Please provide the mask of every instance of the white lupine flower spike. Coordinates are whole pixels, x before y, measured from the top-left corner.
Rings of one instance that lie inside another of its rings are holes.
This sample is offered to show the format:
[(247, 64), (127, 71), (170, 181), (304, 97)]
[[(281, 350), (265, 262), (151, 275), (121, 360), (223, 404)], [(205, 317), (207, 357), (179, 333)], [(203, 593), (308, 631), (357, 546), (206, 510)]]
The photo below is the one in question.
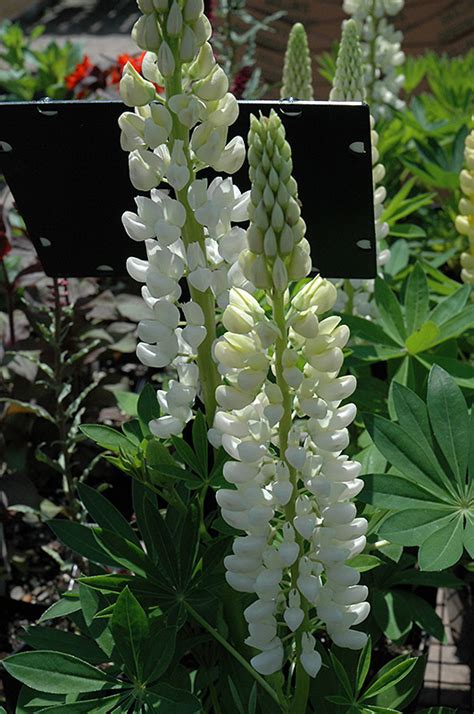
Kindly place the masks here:
[[(242, 195), (231, 179), (219, 177), (210, 183), (196, 178), (198, 171), (209, 166), (219, 171), (232, 173), (239, 169), (245, 157), (244, 142), (239, 136), (228, 143), (228, 128), (238, 117), (238, 103), (228, 91), (228, 79), (217, 63), (209, 42), (210, 26), (203, 14), (203, 0), (138, 0), (138, 7), (143, 14), (134, 26), (133, 36), (140, 47), (146, 50), (141, 75), (128, 63), (121, 81), (122, 99), (133, 111), (127, 111), (119, 119), (122, 149), (129, 152), (130, 179), (137, 190), (150, 193), (150, 197), (136, 197), (137, 212), (127, 211), (122, 218), (125, 230), (132, 240), (146, 242), (147, 260), (130, 258), (126, 265), (131, 276), (143, 284), (142, 295), (150, 310), (150, 317), (139, 324), (137, 355), (145, 365), (159, 370), (169, 366), (175, 375), (166, 390), (159, 390), (157, 396), (163, 415), (150, 424), (151, 432), (162, 439), (179, 434), (193, 417), (192, 407), (198, 395), (205, 406), (208, 419), (212, 422), (216, 406), (215, 396), (221, 377), (211, 356), (216, 334), (216, 305), (223, 310), (227, 304), (231, 286), (245, 287), (248, 283), (236, 261), (245, 246), (245, 232), (235, 224), (247, 220), (248, 194)], [(191, 302), (181, 303), (183, 280), (187, 280)], [(156, 84), (164, 85), (164, 93), (157, 94)], [(255, 378), (243, 375), (242, 382)]]
[[(257, 595), (244, 614), (250, 628), (246, 644), (260, 651), (250, 662), (260, 674), (268, 675), (280, 670), (287, 658), (293, 659), (303, 676), (315, 677), (322, 664), (310, 626), (314, 615), (324, 622), (329, 635), (340, 645), (352, 648), (363, 647), (366, 636), (353, 628), (368, 615), (367, 589), (358, 585), (360, 573), (350, 566), (350, 560), (364, 548), (367, 522), (358, 516), (350, 497), (361, 489), (360, 466), (342, 453), (350, 441), (347, 428), (355, 417), (355, 406), (340, 404), (356, 389), (353, 376), (339, 377), (349, 332), (338, 317), (326, 316), (336, 301), (337, 289), (328, 281), (318, 277), (308, 281), (290, 298), (290, 282), (306, 278), (312, 268), (305, 236), (306, 227), (300, 213), (297, 184), (292, 175), (292, 156), (280, 119), (273, 111), (269, 117), (252, 118), (248, 154), (252, 184), (249, 209), (250, 223), (246, 236), (247, 246), (240, 258), (241, 269), (250, 284), (266, 291), (259, 302), (246, 287), (232, 287), (223, 320), (226, 331), (213, 348), (224, 383), (216, 390), (218, 407), (210, 437), (214, 446), (222, 445), (231, 460), (224, 466), (224, 475), (230, 486), (216, 493), (224, 521), (245, 534), (234, 539), (233, 555), (225, 559), (227, 583), (238, 591)], [(196, 186), (196, 203), (205, 200)]]

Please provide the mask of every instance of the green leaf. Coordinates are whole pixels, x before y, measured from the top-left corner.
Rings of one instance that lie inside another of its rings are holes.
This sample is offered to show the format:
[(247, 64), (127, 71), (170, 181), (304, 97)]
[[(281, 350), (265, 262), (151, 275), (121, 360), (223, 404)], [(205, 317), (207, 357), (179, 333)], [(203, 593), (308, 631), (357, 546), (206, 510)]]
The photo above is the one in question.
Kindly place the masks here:
[(380, 694), (388, 689), (407, 676), (416, 664), (417, 658), (409, 658), (390, 667), (386, 667), (384, 672), (375, 678), (364, 693), (361, 701), (364, 702), (373, 697)]
[(339, 681), (346, 696), (352, 701), (354, 693), (352, 685), (345, 668), (344, 667), (334, 653), (331, 650), (330, 654), (331, 664), (336, 676)]
[(121, 390), (113, 392), (115, 397), (118, 405), (124, 414), (130, 417), (135, 417), (138, 415), (137, 408), (138, 399), (138, 395), (132, 392), (124, 391)]
[(30, 626), (26, 632), (20, 638), (34, 649), (49, 650), (73, 655), (87, 661), (92, 664), (102, 664), (106, 659), (104, 653), (96, 644), (93, 640), (86, 637), (50, 627)]
[(447, 477), (441, 469), (433, 452), (424, 445), (414, 441), (410, 432), (406, 431), (403, 427), (377, 415), (364, 415), (365, 424), (376, 446), (392, 465), (410, 481), (432, 491), (433, 495), (443, 502), (447, 499), (446, 486)]
[(145, 544), (147, 553), (155, 563), (157, 558), (154, 540), (154, 535), (149, 531), (145, 520), (144, 507), (145, 500), (149, 500), (155, 508), (157, 503), (156, 495), (148, 488), (137, 480), (133, 480), (132, 487), (133, 506), (138, 527), (142, 538)]
[(160, 408), (157, 397), (156, 391), (151, 384), (146, 384), (142, 390), (138, 399), (137, 406), (137, 413), (141, 424), (146, 434), (150, 434), (149, 426), (149, 422), (160, 417)]
[(420, 545), (432, 534), (437, 530), (447, 525), (453, 518), (453, 511), (443, 510), (436, 511), (424, 508), (422, 509), (409, 509), (395, 513), (387, 518), (382, 524), (379, 529), (379, 534), (388, 540), (407, 546), (413, 546)]
[(385, 345), (391, 347), (398, 347), (397, 343), (387, 334), (384, 331), (379, 325), (364, 318), (350, 315), (344, 315), (344, 322), (350, 329), (352, 337), (358, 337), (372, 343)]
[(436, 571), (443, 570), (457, 564), (463, 553), (463, 518), (462, 515), (431, 533), (423, 542), (420, 547), (419, 554), (419, 562), (421, 570)]
[(406, 239), (411, 239), (426, 238), (426, 231), (418, 225), (412, 224), (397, 224), (392, 228), (390, 230), (390, 236), (400, 237)]
[(205, 418), (202, 412), (197, 412), (192, 429), (192, 437), (194, 450), (199, 462), (201, 472), (205, 478), (208, 472), (208, 450), (207, 427)]
[(471, 436), (468, 409), (462, 392), (448, 373), (435, 364), (431, 370), (428, 381), (427, 402), (431, 423), (436, 440), (441, 450), (458, 481), (459, 487), (464, 488)]
[(411, 508), (429, 508), (440, 509), (440, 503), (432, 500), (432, 496), (429, 490), (416, 485), (413, 482), (392, 473), (387, 474), (374, 474), (363, 476), (364, 484), (364, 490), (357, 496), (360, 501), (371, 504), (385, 510), (399, 510)]
[(439, 337), (433, 342), (436, 344), (446, 341), (452, 338), (458, 337), (473, 329), (474, 329), (474, 305), (469, 305), (456, 315), (442, 324), (439, 330)]
[(172, 662), (174, 656), (176, 645), (176, 628), (173, 626), (164, 627), (161, 621), (150, 622), (150, 639), (144, 644), (143, 655), (145, 664), (144, 673), (144, 679), (148, 682), (153, 682), (160, 678), (166, 671)]
[(207, 469), (204, 473), (201, 465), (196, 457), (196, 455), (188, 444), (184, 440), (184, 439), (173, 436), (172, 438), (172, 442), (175, 449), (177, 458), (202, 478), (205, 479), (207, 475)]
[(435, 637), (442, 643), (446, 643), (446, 637), (443, 623), (441, 619), (437, 614), (432, 606), (421, 597), (413, 593), (406, 591), (397, 591), (397, 597), (410, 614), (411, 618), (419, 627)]
[(422, 443), (425, 449), (432, 449), (433, 445), (427, 409), (425, 403), (416, 393), (397, 382), (393, 382), (391, 386), (391, 395), (398, 419), (405, 429), (411, 433), (416, 441)]
[(365, 645), (359, 656), (357, 665), (356, 678), (356, 692), (357, 694), (361, 691), (366, 679), (370, 667), (372, 652), (372, 646), (371, 637), (369, 636)]
[(409, 354), (414, 355), (424, 351), (436, 343), (440, 331), (436, 324), (428, 321), (419, 329), (414, 332), (406, 339), (405, 345)]
[(103, 448), (117, 453), (123, 450), (127, 452), (135, 453), (136, 449), (135, 445), (120, 432), (117, 430), (107, 426), (101, 425), (89, 424), (87, 425), (81, 425), (80, 429), (82, 433)]
[(152, 690), (153, 694), (151, 700), (155, 705), (159, 703), (159, 714), (193, 714), (202, 712), (202, 706), (198, 699), (187, 690), (180, 689), (163, 682), (154, 686)]
[(467, 285), (464, 285), (440, 302), (438, 304), (432, 311), (429, 316), (429, 320), (433, 322), (440, 327), (446, 322), (456, 315), (459, 314), (466, 304), (471, 292), (471, 287)]
[(97, 644), (104, 652), (110, 661), (114, 647), (114, 641), (109, 626), (109, 621), (96, 617), (97, 613), (112, 601), (100, 593), (81, 583), (79, 585), (79, 593), (82, 613), (88, 632)]
[(79, 483), (77, 487), (80, 497), (86, 509), (99, 526), (114, 532), (140, 547), (140, 542), (133, 529), (117, 508), (97, 490), (90, 487), (83, 483)]
[(116, 567), (120, 564), (114, 557), (112, 553), (106, 551), (96, 540), (95, 535), (97, 529), (87, 527), (75, 522), (57, 519), (52, 521), (48, 521), (47, 524), (58, 538), (67, 546), (83, 557), (98, 564), (114, 566)]
[(146, 523), (148, 532), (153, 534), (155, 547), (158, 559), (158, 563), (161, 573), (171, 586), (180, 586), (181, 582), (177, 553), (173, 538), (169, 529), (159, 511), (149, 500), (146, 500), (143, 505), (144, 518)]
[(427, 280), (424, 272), (419, 263), (416, 264), (407, 281), (404, 303), (405, 309), (406, 327), (409, 335), (419, 330), (426, 321), (429, 313), (429, 293)]
[(399, 345), (403, 345), (406, 337), (406, 331), (399, 302), (385, 281), (378, 277), (375, 280), (375, 291), (374, 291), (376, 303), (380, 313), (380, 317), (382, 325), (386, 333)]
[(360, 554), (351, 559), (351, 567), (355, 568), (361, 572), (366, 572), (378, 567), (382, 564), (383, 561), (375, 556), (370, 555)]
[(41, 616), (38, 621), (40, 623), (53, 619), (67, 617), (68, 615), (81, 610), (80, 599), (76, 596), (74, 597), (64, 597), (51, 605)]
[(445, 357), (435, 354), (424, 353), (416, 356), (416, 359), (429, 371), (433, 364), (437, 364), (447, 371), (455, 381), (457, 385), (464, 389), (474, 390), (474, 368), (469, 364), (449, 357)]
[(110, 626), (117, 650), (128, 671), (132, 678), (136, 677), (141, 684), (143, 682), (142, 675), (147, 662), (143, 655), (143, 649), (150, 635), (148, 619), (143, 609), (128, 587), (125, 587), (119, 596), (114, 607)]
[(116, 707), (120, 702), (124, 694), (119, 694), (97, 699), (89, 699), (63, 704), (54, 705), (40, 710), (38, 714), (56, 713), (61, 714), (92, 714), (106, 714), (118, 711)]
[(398, 596), (398, 591), (382, 592), (375, 590), (372, 596), (372, 610), (375, 620), (387, 638), (396, 642), (406, 635), (412, 628), (412, 618), (410, 612)]
[(465, 519), (465, 526), (463, 536), (463, 545), (466, 550), (469, 554), (471, 558), (474, 558), (474, 513), (471, 507), (471, 511), (466, 514)]
[(37, 651), (16, 653), (4, 660), (3, 665), (9, 674), (28, 686), (38, 691), (54, 694), (78, 694), (88, 692), (96, 692), (106, 689), (119, 688), (124, 685), (108, 676), (102, 671), (71, 655), (48, 651)]
[(231, 677), (228, 677), (228, 683), (232, 698), (235, 706), (239, 713), (240, 714), (246, 714), (244, 708), (242, 701), (237, 688), (234, 683)]
[(93, 535), (100, 547), (107, 553), (114, 558), (116, 562), (124, 568), (144, 578), (154, 579), (156, 569), (154, 564), (144, 551), (133, 543), (106, 529), (97, 528), (93, 530)]

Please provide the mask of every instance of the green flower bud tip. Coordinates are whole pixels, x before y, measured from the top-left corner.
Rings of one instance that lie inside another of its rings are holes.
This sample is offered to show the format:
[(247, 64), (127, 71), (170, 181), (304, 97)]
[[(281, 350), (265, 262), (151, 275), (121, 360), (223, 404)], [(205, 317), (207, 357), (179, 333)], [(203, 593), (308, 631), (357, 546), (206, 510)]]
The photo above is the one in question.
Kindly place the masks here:
[(356, 21), (351, 19), (344, 22), (342, 28), (341, 42), (338, 53), (336, 67), (336, 71), (333, 82), (333, 87), (330, 93), (330, 101), (364, 101), (366, 93), (364, 79), (364, 65)]
[(281, 93), (282, 98), (292, 97), (296, 99), (305, 100), (313, 100), (313, 85), (311, 57), (306, 32), (301, 23), (296, 23), (292, 28), (290, 33), (285, 57)]
[(291, 174), (293, 165), (290, 145), (286, 140), (284, 127), (278, 115), (272, 110), (269, 117), (262, 116), (258, 119), (252, 115), (248, 143), (249, 174), (252, 184), (251, 197), (249, 207), (250, 226), (247, 235), (248, 253), (242, 260), (243, 270), (256, 287), (267, 288), (271, 277), (270, 285), (279, 291), (285, 289), (289, 280), (296, 280), (305, 277), (311, 269), (308, 243), (304, 238), (306, 226), (301, 217), (297, 183)]

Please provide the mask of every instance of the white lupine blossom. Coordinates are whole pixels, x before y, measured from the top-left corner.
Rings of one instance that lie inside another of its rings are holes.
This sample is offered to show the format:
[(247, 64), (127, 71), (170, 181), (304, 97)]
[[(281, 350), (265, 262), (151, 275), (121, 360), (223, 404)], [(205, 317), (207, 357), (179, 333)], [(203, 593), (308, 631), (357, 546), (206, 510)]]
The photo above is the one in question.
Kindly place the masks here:
[(234, 539), (233, 553), (225, 559), (227, 583), (239, 592), (252, 593), (257, 597), (244, 612), (250, 634), (245, 643), (259, 651), (250, 662), (264, 676), (279, 671), (288, 656), (312, 678), (318, 673), (322, 663), (312, 633), (314, 616), (323, 621), (332, 640), (342, 647), (363, 648), (367, 635), (353, 628), (368, 615), (367, 588), (358, 585), (361, 574), (347, 563), (365, 547), (366, 520), (358, 517), (351, 499), (361, 491), (360, 466), (342, 453), (349, 443), (348, 427), (357, 413), (354, 404), (341, 405), (355, 390), (355, 377), (339, 375), (349, 331), (338, 316), (327, 315), (336, 301), (336, 287), (319, 276), (307, 282), (290, 298), (289, 281), (307, 277), (311, 267), (297, 196), (297, 185), (291, 174), (291, 152), (279, 117), (273, 112), (270, 117), (253, 118), (249, 138), (249, 160), (252, 182), (248, 247), (239, 261), (250, 283), (267, 289), (260, 302), (247, 289), (232, 287), (223, 320), (226, 331), (213, 348), (224, 381), (216, 393), (218, 408), (209, 437), (214, 446), (222, 446), (230, 457), (223, 470), (230, 488), (219, 489), (216, 496), (225, 522), (244, 533)]
[(468, 251), (461, 254), (461, 277), (464, 283), (474, 285), (474, 130), (472, 130), (465, 139), (465, 167), (460, 174), (460, 184), (463, 195), (460, 201), (459, 206), (460, 215), (457, 216), (455, 223), (457, 231), (462, 235), (468, 237)]
[[(362, 56), (356, 22), (352, 19), (343, 22), (341, 41), (338, 53), (336, 71), (330, 96), (330, 101), (365, 101), (366, 93)], [(372, 115), (370, 121), (371, 128), (372, 172), (373, 182), (375, 231), (377, 255), (377, 265), (380, 271), (390, 258), (390, 251), (385, 242), (389, 229), (388, 224), (380, 219), (384, 209), (383, 203), (386, 196), (385, 186), (380, 185), (385, 175), (385, 168), (379, 161), (379, 153), (377, 147), (379, 137), (375, 127), (375, 121)], [(337, 281), (338, 288), (344, 285), (345, 290), (339, 290), (337, 308), (342, 311), (349, 310), (354, 314), (371, 320), (376, 318), (376, 307), (371, 299), (374, 287), (374, 280), (357, 280), (353, 279), (343, 283)]]
[(398, 72), (398, 68), (405, 62), (405, 56), (401, 48), (403, 37), (402, 33), (394, 28), (391, 19), (401, 11), (404, 5), (404, 0), (344, 0), (343, 5), (344, 11), (353, 17), (356, 22), (361, 41), (362, 51), (366, 69), (367, 100), (376, 119), (390, 117), (394, 109), (399, 110), (403, 109), (405, 103), (398, 97), (404, 82), (404, 76)]
[[(146, 366), (158, 369), (171, 367), (177, 376), (157, 396), (163, 415), (149, 424), (153, 433), (161, 439), (181, 433), (186, 423), (193, 417), (192, 407), (198, 394), (212, 417), (215, 401), (214, 392), (221, 378), (210, 356), (216, 330), (215, 305), (226, 308), (230, 286), (250, 286), (238, 265), (238, 257), (245, 247), (245, 231), (234, 224), (247, 220), (249, 193), (242, 195), (230, 178), (217, 178), (211, 183), (196, 178), (196, 172), (209, 166), (218, 171), (233, 173), (241, 167), (245, 157), (244, 141), (239, 136), (228, 143), (228, 128), (238, 117), (238, 102), (228, 91), (228, 79), (216, 62), (209, 42), (210, 24), (203, 14), (203, 0), (138, 0), (141, 13), (132, 33), (138, 45), (146, 51), (141, 75), (128, 63), (121, 79), (121, 93), (126, 104), (135, 110), (125, 112), (119, 119), (122, 149), (129, 152), (130, 181), (137, 190), (150, 193), (150, 197), (136, 197), (136, 212), (128, 211), (123, 214), (123, 225), (131, 239), (145, 242), (148, 259), (128, 258), (127, 269), (132, 277), (143, 284), (142, 295), (150, 310), (150, 317), (139, 324), (137, 355)], [(183, 297), (181, 285), (186, 278), (191, 300)], [(156, 84), (164, 86), (166, 92), (157, 94)]]

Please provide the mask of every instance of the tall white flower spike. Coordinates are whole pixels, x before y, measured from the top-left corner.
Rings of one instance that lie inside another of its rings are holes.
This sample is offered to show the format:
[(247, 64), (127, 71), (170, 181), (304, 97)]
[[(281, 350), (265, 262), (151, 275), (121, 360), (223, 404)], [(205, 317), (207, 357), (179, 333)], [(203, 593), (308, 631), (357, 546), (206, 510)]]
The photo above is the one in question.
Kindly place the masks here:
[[(131, 277), (143, 284), (142, 295), (150, 310), (150, 318), (139, 323), (137, 355), (145, 365), (158, 369), (170, 366), (176, 373), (168, 388), (156, 394), (163, 414), (150, 424), (151, 431), (160, 438), (178, 435), (193, 416), (192, 407), (197, 396), (205, 403), (207, 416), (212, 419), (215, 409), (215, 392), (221, 378), (211, 355), (216, 335), (216, 303), (222, 310), (227, 306), (229, 287), (249, 285), (236, 262), (245, 245), (245, 231), (236, 224), (246, 220), (249, 194), (242, 195), (230, 178), (217, 177), (211, 184), (197, 178), (197, 172), (209, 166), (226, 173), (235, 173), (245, 159), (244, 141), (239, 137), (228, 142), (228, 128), (238, 118), (238, 103), (228, 91), (228, 79), (216, 62), (209, 42), (210, 26), (203, 13), (203, 0), (138, 0), (138, 6), (142, 13), (133, 30), (135, 41), (145, 52), (142, 77), (129, 63), (125, 68), (121, 82), (122, 99), (135, 111), (127, 111), (119, 119), (122, 148), (129, 153), (130, 179), (135, 188), (151, 195), (136, 197), (136, 212), (125, 211), (122, 224), (132, 240), (145, 242), (148, 259), (128, 258), (127, 267)], [(182, 293), (183, 280), (187, 281), (191, 302), (185, 302)], [(162, 94), (157, 91), (157, 84), (164, 87)]]
[(233, 554), (225, 559), (227, 583), (237, 591), (256, 594), (256, 600), (243, 612), (250, 629), (246, 643), (260, 651), (250, 662), (264, 676), (279, 671), (288, 656), (311, 678), (318, 673), (322, 663), (312, 633), (314, 616), (323, 621), (331, 638), (343, 647), (362, 648), (367, 636), (353, 628), (368, 615), (367, 588), (358, 585), (360, 574), (349, 561), (364, 549), (367, 521), (358, 517), (351, 501), (364, 484), (358, 477), (360, 466), (342, 453), (349, 443), (348, 427), (357, 413), (354, 404), (340, 405), (356, 389), (353, 376), (339, 376), (349, 332), (338, 317), (328, 315), (336, 300), (336, 287), (319, 276), (307, 282), (290, 298), (290, 282), (304, 279), (312, 268), (298, 201), (297, 184), (293, 177), (291, 152), (280, 120), (274, 111), (270, 117), (252, 118), (249, 139), (249, 160), (252, 185), (247, 248), (239, 259), (244, 274), (252, 284), (265, 290), (260, 302), (245, 289), (232, 287), (222, 321), (227, 331), (217, 342), (214, 350), (224, 382), (217, 390), (218, 407), (210, 439), (215, 446), (222, 445), (230, 458), (223, 468), (229, 487), (216, 493), (224, 520), (244, 534), (234, 539)]

